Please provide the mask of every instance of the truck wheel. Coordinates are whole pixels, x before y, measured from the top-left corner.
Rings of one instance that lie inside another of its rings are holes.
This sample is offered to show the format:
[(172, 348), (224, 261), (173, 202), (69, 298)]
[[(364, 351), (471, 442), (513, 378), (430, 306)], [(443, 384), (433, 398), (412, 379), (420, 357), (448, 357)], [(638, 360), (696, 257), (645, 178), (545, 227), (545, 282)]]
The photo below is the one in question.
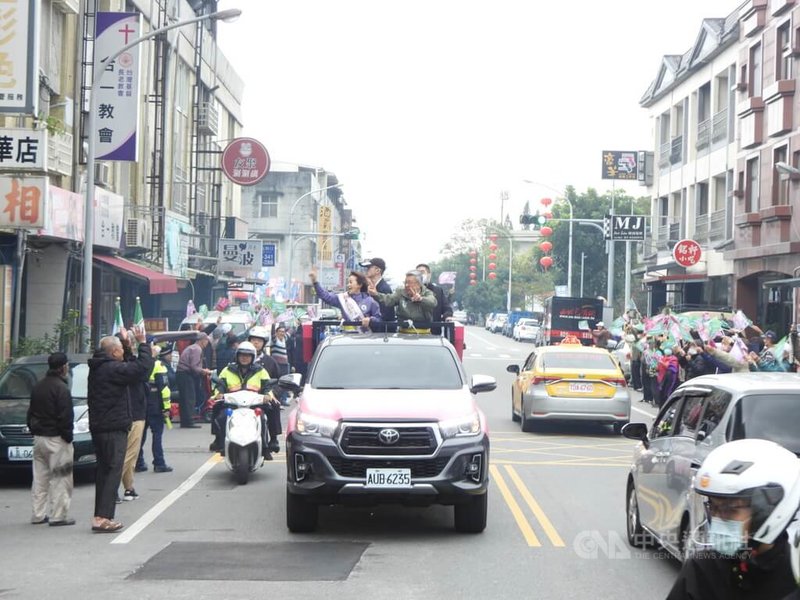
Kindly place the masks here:
[(487, 519), (488, 497), (488, 492), (481, 495), (471, 497), (468, 502), (454, 505), (454, 522), (456, 530), (463, 533), (479, 533), (483, 532), (486, 526)]
[(237, 447), (232, 457), (234, 461), (234, 472), (236, 480), (239, 485), (243, 485), (247, 484), (249, 475), (249, 452), (247, 448)]
[(304, 496), (290, 493), (287, 489), (286, 496), (286, 517), (287, 527), (291, 533), (305, 533), (312, 532), (317, 528), (318, 520), (318, 506), (308, 501)]

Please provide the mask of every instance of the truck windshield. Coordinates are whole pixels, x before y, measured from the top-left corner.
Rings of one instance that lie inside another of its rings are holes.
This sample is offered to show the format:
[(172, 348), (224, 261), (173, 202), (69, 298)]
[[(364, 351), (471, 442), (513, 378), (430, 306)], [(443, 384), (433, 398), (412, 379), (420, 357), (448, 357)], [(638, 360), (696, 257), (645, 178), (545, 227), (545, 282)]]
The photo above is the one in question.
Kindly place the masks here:
[(460, 389), (463, 384), (456, 357), (444, 346), (393, 346), (383, 345), (341, 346), (331, 346), (324, 349), (319, 356), (309, 382), (312, 388), (323, 389)]
[(736, 405), (730, 440), (759, 438), (774, 441), (800, 456), (800, 394), (756, 394), (742, 397)]

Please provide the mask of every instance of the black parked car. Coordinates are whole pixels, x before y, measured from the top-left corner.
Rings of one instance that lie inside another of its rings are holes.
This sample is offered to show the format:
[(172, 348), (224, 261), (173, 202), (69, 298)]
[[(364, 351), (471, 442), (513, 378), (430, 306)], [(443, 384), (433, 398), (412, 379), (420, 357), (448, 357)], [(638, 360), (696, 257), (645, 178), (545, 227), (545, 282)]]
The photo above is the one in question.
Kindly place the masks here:
[[(30, 394), (35, 384), (44, 377), (48, 369), (47, 355), (36, 355), (19, 358), (13, 361), (0, 377), (0, 469), (31, 469), (33, 453), (33, 437), (26, 423), (27, 412), (30, 402)], [(76, 467), (93, 467), (97, 461), (90, 433), (87, 401), (88, 359), (90, 354), (69, 354), (69, 379), (74, 407), (74, 463)]]

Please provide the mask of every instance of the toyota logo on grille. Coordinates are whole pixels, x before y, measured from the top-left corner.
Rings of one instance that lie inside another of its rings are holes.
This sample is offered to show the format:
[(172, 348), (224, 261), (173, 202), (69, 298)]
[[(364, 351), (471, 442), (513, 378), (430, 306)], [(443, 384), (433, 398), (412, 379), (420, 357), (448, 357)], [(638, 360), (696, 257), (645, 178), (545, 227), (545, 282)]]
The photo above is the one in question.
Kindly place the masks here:
[(378, 437), (381, 442), (386, 445), (391, 445), (395, 444), (399, 441), (400, 437), (400, 433), (395, 429), (389, 428), (379, 430)]

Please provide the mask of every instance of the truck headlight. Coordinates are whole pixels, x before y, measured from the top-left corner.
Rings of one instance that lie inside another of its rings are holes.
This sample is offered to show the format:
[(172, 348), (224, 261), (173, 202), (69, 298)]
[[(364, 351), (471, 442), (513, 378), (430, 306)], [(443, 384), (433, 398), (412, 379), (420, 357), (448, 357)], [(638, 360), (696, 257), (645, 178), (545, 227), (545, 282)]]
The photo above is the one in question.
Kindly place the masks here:
[(301, 435), (333, 438), (338, 425), (338, 421), (301, 412), (297, 414), (296, 427), (296, 431)]
[(462, 418), (439, 422), (440, 430), (443, 438), (447, 439), (456, 437), (473, 436), (478, 435), (481, 431), (481, 425), (479, 416), (477, 412)]

